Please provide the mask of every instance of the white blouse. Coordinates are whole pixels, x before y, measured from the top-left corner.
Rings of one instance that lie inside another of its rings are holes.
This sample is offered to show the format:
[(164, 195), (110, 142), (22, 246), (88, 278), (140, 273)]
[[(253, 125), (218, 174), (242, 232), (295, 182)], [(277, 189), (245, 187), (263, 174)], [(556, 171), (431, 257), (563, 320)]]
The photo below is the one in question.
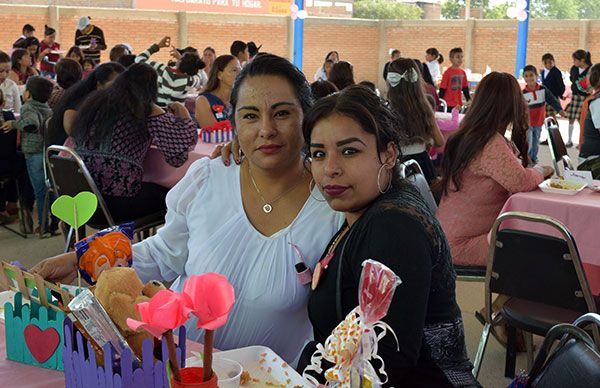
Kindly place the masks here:
[[(241, 202), (240, 166), (225, 167), (220, 159), (211, 160), (204, 158), (193, 163), (185, 176), (166, 196), (167, 207), (166, 222), (156, 235), (134, 245), (134, 267), (143, 282), (154, 279), (163, 280), (177, 279), (171, 288), (180, 292), (188, 275), (215, 272), (226, 276), (235, 288), (236, 300), (226, 325), (215, 332), (215, 348), (225, 350), (254, 345), (263, 345), (272, 349), (290, 364), (298, 357), (306, 341), (312, 338), (312, 329), (307, 312), (309, 286), (300, 284), (296, 276), (295, 264), (300, 261), (290, 243), (299, 247), (309, 268), (313, 269), (332, 237), (343, 223), (343, 214), (334, 212), (327, 204), (309, 197), (294, 221), (287, 227), (268, 237), (258, 232), (248, 220)], [(186, 325), (189, 339), (201, 341), (203, 334), (196, 326), (196, 318), (191, 318)], [(313, 190), (312, 196), (323, 199), (317, 190)]]

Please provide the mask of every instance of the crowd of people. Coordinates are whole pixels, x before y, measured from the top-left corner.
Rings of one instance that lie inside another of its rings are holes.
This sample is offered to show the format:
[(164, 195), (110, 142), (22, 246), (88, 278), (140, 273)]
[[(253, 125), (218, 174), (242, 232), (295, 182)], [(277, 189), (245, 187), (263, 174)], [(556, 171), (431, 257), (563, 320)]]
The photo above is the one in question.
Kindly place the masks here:
[[(569, 118), (569, 143), (573, 126), (583, 112), (581, 159), (586, 163), (600, 157), (600, 66), (592, 65), (590, 53), (579, 49), (573, 53), (571, 101), (564, 110), (559, 100), (565, 98), (565, 84), (551, 54), (544, 55), (541, 75), (533, 64), (524, 68), (522, 85), (509, 73), (491, 72), (472, 91), (463, 67), (463, 49), (453, 47), (448, 56), (451, 66), (442, 71), (443, 57), (435, 47), (424, 51), (424, 61), (405, 57), (395, 49), (384, 69), (387, 90), (380, 92), (372, 81), (356, 81), (353, 65), (336, 51), (329, 52), (311, 84), (300, 70), (284, 58), (263, 52), (252, 42), (234, 41), (228, 55), (220, 55), (212, 48), (174, 48), (168, 36), (136, 55), (128, 44), (119, 44), (110, 49), (110, 62), (100, 63), (101, 51), (108, 49), (101, 29), (84, 16), (78, 23), (75, 44), (63, 58), (53, 28), (46, 26), (42, 43), (33, 36), (34, 27), (26, 25), (11, 54), (0, 52), (0, 102), (4, 115), (2, 128), (5, 135), (20, 133), (20, 150), (0, 157), (0, 171), (12, 170), (29, 213), (37, 202), (37, 220), (44, 219), (40, 202), (46, 190), (41, 163), (45, 145), (56, 144), (71, 146), (83, 159), (116, 222), (125, 222), (166, 208), (165, 224), (157, 234), (134, 245), (134, 267), (142, 280), (174, 281), (172, 288), (179, 290), (188, 276), (208, 272), (223, 273), (235, 287), (237, 299), (228, 324), (215, 335), (215, 346), (223, 350), (258, 344), (268, 346), (302, 371), (316, 347), (314, 341), (323, 342), (336, 325), (358, 304), (358, 281), (364, 259), (376, 258), (402, 277), (385, 321), (396, 332), (399, 348), (389, 335), (380, 343), (380, 355), (388, 366), (389, 386), (478, 387), (466, 352), (462, 316), (456, 301), (454, 265), (485, 265), (488, 249), (487, 233), (511, 193), (532, 190), (555, 170), (537, 163), (541, 127), (546, 116), (560, 115)], [(221, 158), (199, 160), (191, 165), (183, 179), (172, 190), (143, 180), (143, 162), (151, 147), (157, 148), (171, 166), (182, 166), (198, 140), (198, 130), (219, 124), (232, 125), (236, 135), (234, 142), (219, 150)], [(400, 163), (416, 159), (439, 202), (437, 213), (428, 207), (414, 186), (399, 177)], [(46, 259), (32, 270), (53, 281), (71, 282), (77, 274), (74, 252)], [(445, 142), (434, 115), (443, 106), (466, 111), (458, 130)], [(296, 266), (326, 268), (313, 279), (313, 289), (298, 280)], [(0, 199), (0, 215), (7, 221), (16, 200), (10, 187)], [(173, 59), (169, 64), (152, 61), (151, 55), (168, 48)], [(445, 146), (439, 166), (430, 159), (430, 148)], [(199, 340), (202, 334), (190, 320), (188, 337)], [(52, 232), (59, 228), (53, 218), (39, 228)]]

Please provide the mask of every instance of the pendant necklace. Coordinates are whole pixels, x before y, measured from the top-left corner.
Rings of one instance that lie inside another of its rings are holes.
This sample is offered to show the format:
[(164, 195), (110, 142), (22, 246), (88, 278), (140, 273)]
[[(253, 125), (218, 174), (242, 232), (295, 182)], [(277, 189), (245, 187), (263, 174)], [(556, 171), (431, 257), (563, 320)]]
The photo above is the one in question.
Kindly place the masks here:
[[(301, 179), (295, 184), (278, 196), (270, 201), (266, 200), (259, 189), (254, 179), (251, 171), (250, 164), (248, 164), (248, 170), (251, 181), (256, 191), (264, 204), (262, 210), (263, 208), (264, 213), (268, 214), (272, 212), (273, 208), (273, 204), (283, 197), (288, 193), (298, 186), (302, 181)], [(304, 172), (303, 170), (302, 176), (304, 176)]]
[(333, 242), (330, 246), (327, 253), (323, 259), (316, 264), (312, 279), (311, 288), (314, 292), (324, 272), (333, 258), (335, 250), (342, 237), (346, 234), (349, 229), (349, 225), (347, 225), (336, 237)]

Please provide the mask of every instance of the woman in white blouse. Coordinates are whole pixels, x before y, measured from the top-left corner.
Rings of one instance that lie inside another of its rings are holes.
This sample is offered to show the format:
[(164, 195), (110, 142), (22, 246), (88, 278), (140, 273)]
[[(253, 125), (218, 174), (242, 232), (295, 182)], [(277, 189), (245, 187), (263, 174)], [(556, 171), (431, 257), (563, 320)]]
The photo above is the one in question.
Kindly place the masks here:
[[(302, 73), (285, 59), (270, 54), (258, 57), (244, 68), (238, 77), (231, 96), (236, 131), (245, 159), (240, 165), (226, 167), (221, 160), (201, 159), (192, 165), (184, 178), (167, 195), (166, 225), (154, 236), (134, 245), (134, 267), (142, 280), (175, 280), (172, 289), (180, 290), (188, 275), (209, 272), (221, 273), (229, 279), (236, 291), (236, 302), (226, 325), (215, 333), (215, 347), (224, 350), (258, 344), (268, 346), (291, 363), (311, 336), (311, 326), (307, 316), (308, 286), (299, 283), (294, 266), (302, 260), (313, 269), (326, 244), (343, 223), (343, 215), (334, 213), (311, 184), (311, 177), (303, 163), (301, 127), (303, 116), (311, 104), (310, 87)], [(76, 277), (76, 257), (71, 253), (45, 260), (32, 269), (48, 280), (70, 282)], [(186, 324), (190, 339), (199, 340), (203, 334), (197, 329), (194, 319)]]

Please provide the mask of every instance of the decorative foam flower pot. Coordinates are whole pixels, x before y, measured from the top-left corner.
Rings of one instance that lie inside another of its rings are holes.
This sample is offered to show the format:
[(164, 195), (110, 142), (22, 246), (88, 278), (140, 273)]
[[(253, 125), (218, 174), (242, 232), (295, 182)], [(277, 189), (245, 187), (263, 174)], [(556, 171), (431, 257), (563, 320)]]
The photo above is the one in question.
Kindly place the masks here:
[[(116, 356), (111, 345), (107, 344), (103, 347), (104, 355), (104, 366), (99, 366), (94, 352), (91, 345), (73, 325), (70, 319), (66, 318), (64, 322), (64, 340), (62, 349), (65, 375), (66, 388), (113, 387), (133, 388), (144, 387), (152, 387), (169, 388), (169, 379), (166, 368), (168, 357), (167, 344), (165, 338), (161, 340), (161, 352), (153, 352), (153, 340), (145, 340), (142, 346), (142, 360), (141, 365), (134, 364), (131, 351), (127, 349), (120, 358)], [(180, 327), (176, 352), (181, 368), (185, 367), (185, 351), (186, 333), (184, 327)], [(159, 359), (155, 359), (154, 353), (160, 353)]]
[(64, 313), (45, 307), (32, 300), (27, 304), (23, 304), (23, 295), (18, 291), (14, 297), (14, 304), (7, 302), (5, 306), (5, 325), (6, 353), (9, 360), (55, 370), (63, 370), (63, 364), (61, 348), (61, 344), (63, 337), (63, 332), (62, 328), (65, 317)]
[(213, 372), (211, 379), (205, 382), (202, 382), (203, 368), (197, 367), (190, 367), (188, 368), (184, 368), (180, 370), (181, 374), (181, 380), (183, 381), (178, 381), (173, 378), (171, 380), (171, 388), (218, 388), (218, 380), (217, 375)]

